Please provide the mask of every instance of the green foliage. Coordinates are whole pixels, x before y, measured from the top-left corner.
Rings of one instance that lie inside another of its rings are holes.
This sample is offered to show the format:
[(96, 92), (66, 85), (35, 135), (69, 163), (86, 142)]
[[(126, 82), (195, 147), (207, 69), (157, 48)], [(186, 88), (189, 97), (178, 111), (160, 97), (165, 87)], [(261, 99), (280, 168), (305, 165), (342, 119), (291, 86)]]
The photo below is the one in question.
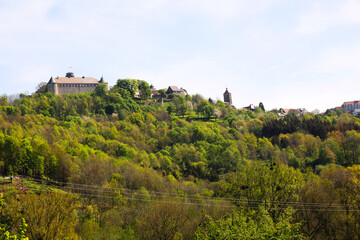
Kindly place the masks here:
[(292, 216), (294, 212), (292, 209), (288, 209), (282, 214), (281, 219), (275, 223), (265, 209), (261, 209), (257, 212), (253, 211), (244, 212), (246, 211), (233, 212), (216, 221), (209, 218), (206, 223), (202, 224), (197, 230), (195, 234), (195, 239), (255, 239), (253, 240), (262, 239), (284, 239), (306, 239), (300, 232), (300, 224), (292, 224)]
[(158, 92), (161, 97), (164, 98), (166, 95), (166, 89), (160, 89)]
[(136, 92), (137, 92), (139, 85), (138, 80), (134, 79), (118, 79), (116, 85), (117, 88), (125, 90), (128, 92), (129, 92), (130, 96), (134, 97)]
[[(265, 112), (258, 107), (255, 112), (235, 109), (219, 101), (215, 103), (204, 99), (200, 95), (186, 96), (170, 95), (161, 104), (143, 100), (149, 95), (146, 81), (124, 79), (108, 91), (100, 86), (94, 93), (56, 96), (50, 93), (22, 96), (10, 104), (4, 97), (0, 100), (0, 171), (2, 175), (21, 175), (49, 181), (56, 180), (62, 182), (46, 188), (37, 182), (3, 183), (2, 190), (6, 195), (6, 203), (0, 219), (9, 235), (19, 232), (22, 216), (28, 225), (26, 235), (32, 239), (45, 239), (45, 228), (52, 232), (49, 238), (116, 239), (160, 239), (193, 239), (197, 230), (197, 237), (225, 238), (231, 236), (235, 238), (282, 239), (301, 239), (301, 235), (314, 239), (356, 239), (360, 221), (359, 208), (360, 194), (358, 187), (360, 171), (355, 164), (359, 164), (360, 119), (337, 112), (328, 112), (326, 116), (305, 115), (280, 117), (271, 112)], [(79, 197), (66, 198), (64, 192), (52, 195), (44, 192), (63, 187), (67, 190), (78, 193)], [(64, 220), (61, 224), (50, 217), (56, 213), (61, 214)], [(321, 209), (312, 208), (307, 203), (321, 204)], [(297, 210), (290, 213), (288, 206)], [(138, 92), (142, 99), (135, 98)], [(202, 204), (204, 215), (200, 214)]]
[(142, 80), (137, 80), (138, 82), (138, 87), (139, 93), (141, 98), (145, 99), (149, 97), (151, 94), (152, 93), (149, 85), (146, 81)]
[[(26, 219), (22, 218), (21, 221), (20, 227), (18, 232), (18, 236), (16, 235), (11, 235), (11, 233), (5, 229), (7, 228), (5, 227), (0, 227), (0, 239), (3, 240), (18, 240), (16, 239), (23, 240), (30, 240), (28, 239), (30, 238), (26, 237), (26, 233), (28, 225), (25, 220)], [(1, 213), (4, 202), (3, 196), (1, 193), (0, 198), (0, 213)], [(3, 225), (3, 223), (0, 224)], [(18, 237), (19, 235), (19, 239)]]
[(107, 88), (107, 84), (101, 83), (99, 83), (96, 88), (95, 87), (94, 93), (96, 96), (104, 98), (106, 96)]
[(259, 108), (261, 108), (261, 110), (265, 112), (265, 108), (262, 102), (259, 103)]
[(202, 111), (204, 116), (209, 119), (213, 116), (214, 112), (214, 108), (215, 109), (212, 105), (208, 105), (204, 106)]
[[(52, 193), (50, 194), (42, 194), (38, 195), (34, 194), (21, 195), (18, 199), (14, 199), (9, 196), (5, 198), (5, 206), (2, 214), (15, 223), (19, 217), (19, 216), (25, 219), (28, 227), (27, 234), (31, 239), (55, 239), (74, 238), (76, 237), (75, 230), (76, 217), (75, 212), (76, 207), (75, 203), (76, 197), (70, 194), (60, 194)], [(20, 229), (19, 235), (24, 237), (25, 234), (24, 229), (24, 222), (22, 219), (22, 226)]]

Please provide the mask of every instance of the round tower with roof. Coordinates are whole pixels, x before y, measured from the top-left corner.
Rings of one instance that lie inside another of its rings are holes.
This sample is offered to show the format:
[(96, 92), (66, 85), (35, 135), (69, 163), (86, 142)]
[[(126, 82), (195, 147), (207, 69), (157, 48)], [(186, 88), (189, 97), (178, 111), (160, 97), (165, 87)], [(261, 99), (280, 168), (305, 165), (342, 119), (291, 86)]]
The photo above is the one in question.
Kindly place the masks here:
[(47, 91), (50, 92), (54, 93), (56, 96), (58, 93), (58, 86), (56, 81), (51, 75), (51, 77), (48, 83), (47, 84)]
[(223, 95), (224, 97), (224, 103), (226, 103), (232, 106), (232, 98), (231, 94), (226, 87), (226, 90)]

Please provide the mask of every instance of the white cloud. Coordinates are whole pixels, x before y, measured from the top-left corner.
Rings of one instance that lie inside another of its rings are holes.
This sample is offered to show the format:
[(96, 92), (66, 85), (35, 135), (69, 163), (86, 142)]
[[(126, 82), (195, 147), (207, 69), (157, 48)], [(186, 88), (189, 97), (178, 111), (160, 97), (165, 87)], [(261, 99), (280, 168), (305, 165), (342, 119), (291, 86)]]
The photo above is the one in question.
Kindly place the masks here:
[(355, 0), (346, 0), (344, 1), (336, 1), (337, 4), (333, 4), (329, 1), (315, 2), (311, 10), (307, 12), (300, 15), (299, 20), (298, 27), (296, 28), (296, 32), (301, 35), (315, 34), (318, 33), (323, 32), (331, 28), (344, 26), (356, 24), (360, 24), (360, 2)]

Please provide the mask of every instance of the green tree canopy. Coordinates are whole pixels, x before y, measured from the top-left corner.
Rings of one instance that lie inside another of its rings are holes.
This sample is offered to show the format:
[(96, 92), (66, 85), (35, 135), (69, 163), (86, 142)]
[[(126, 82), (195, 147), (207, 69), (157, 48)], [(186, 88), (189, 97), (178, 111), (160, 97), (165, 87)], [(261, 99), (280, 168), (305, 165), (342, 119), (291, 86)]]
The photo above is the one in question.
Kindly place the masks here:
[(152, 93), (149, 85), (146, 81), (142, 80), (137, 80), (138, 84), (139, 93), (141, 98), (145, 99), (151, 95), (151, 93)]
[(133, 98), (135, 95), (135, 94), (138, 90), (138, 80), (134, 79), (118, 79), (116, 85), (118, 88), (127, 90), (131, 95)]

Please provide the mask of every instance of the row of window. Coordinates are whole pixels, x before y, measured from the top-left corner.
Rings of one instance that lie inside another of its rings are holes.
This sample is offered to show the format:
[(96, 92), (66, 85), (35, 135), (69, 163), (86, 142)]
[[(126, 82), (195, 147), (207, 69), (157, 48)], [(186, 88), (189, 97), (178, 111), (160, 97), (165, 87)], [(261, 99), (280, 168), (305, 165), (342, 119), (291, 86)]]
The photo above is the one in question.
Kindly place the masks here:
[(61, 91), (59, 92), (67, 92), (71, 93), (76, 92), (85, 92), (92, 91), (95, 89), (93, 88), (83, 88), (79, 89), (71, 88), (63, 88), (59, 90)]
[(98, 85), (96, 84), (58, 84), (59, 87), (95, 87)]
[(345, 106), (346, 110), (349, 110), (347, 111), (351, 110), (360, 109), (360, 106), (358, 105), (353, 106), (355, 105), (351, 106)]

